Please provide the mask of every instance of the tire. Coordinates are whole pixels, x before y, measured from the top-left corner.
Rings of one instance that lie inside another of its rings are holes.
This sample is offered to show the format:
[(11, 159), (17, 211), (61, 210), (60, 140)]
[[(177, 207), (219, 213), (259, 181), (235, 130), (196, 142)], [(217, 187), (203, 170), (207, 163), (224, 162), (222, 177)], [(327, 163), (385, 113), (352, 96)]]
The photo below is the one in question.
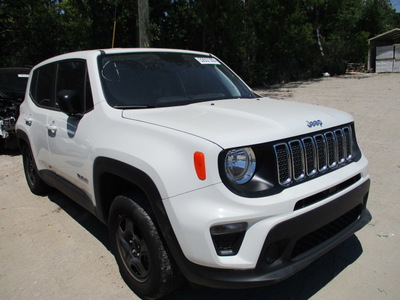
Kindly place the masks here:
[(157, 299), (171, 292), (178, 287), (181, 282), (182, 277), (175, 264), (170, 258), (165, 248), (155, 225), (147, 212), (136, 202), (129, 197), (125, 196), (117, 196), (111, 206), (108, 220), (109, 230), (110, 245), (120, 270), (121, 275), (126, 283), (137, 295), (146, 299)]
[(49, 187), (40, 177), (31, 149), (27, 144), (22, 147), (22, 154), (24, 171), (27, 183), (32, 193), (36, 195), (45, 195), (49, 191)]

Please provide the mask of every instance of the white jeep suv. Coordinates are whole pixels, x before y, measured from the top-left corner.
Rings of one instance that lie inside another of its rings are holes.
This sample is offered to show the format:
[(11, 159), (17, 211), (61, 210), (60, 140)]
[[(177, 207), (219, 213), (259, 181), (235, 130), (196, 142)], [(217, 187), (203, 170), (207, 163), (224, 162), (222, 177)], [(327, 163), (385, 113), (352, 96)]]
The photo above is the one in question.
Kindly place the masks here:
[(254, 92), (218, 58), (208, 53), (162, 49), (109, 49), (87, 51), (65, 54), (45, 61), (32, 68), (25, 99), (21, 106), (16, 131), (22, 153), (27, 183), (34, 194), (44, 194), (50, 186), (59, 190), (94, 214), (108, 226), (111, 246), (123, 278), (136, 294), (146, 298), (158, 298), (174, 290), (183, 278), (201, 285), (226, 288), (260, 286), (289, 277), (346, 239), (371, 220), (366, 206), (370, 182), (366, 160), (357, 144), (353, 120), (350, 115), (333, 109), (264, 98)]

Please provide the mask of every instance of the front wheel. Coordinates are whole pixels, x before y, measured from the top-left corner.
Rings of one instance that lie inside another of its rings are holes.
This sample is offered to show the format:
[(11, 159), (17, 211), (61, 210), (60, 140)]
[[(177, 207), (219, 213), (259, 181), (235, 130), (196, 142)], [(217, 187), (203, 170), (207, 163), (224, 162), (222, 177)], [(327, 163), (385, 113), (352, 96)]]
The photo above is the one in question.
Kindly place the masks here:
[(179, 285), (180, 279), (180, 275), (174, 263), (170, 258), (161, 240), (157, 230), (152, 220), (147, 212), (131, 198), (124, 196), (117, 196), (111, 206), (108, 220), (109, 226), (109, 235), (111, 244), (111, 248), (114, 254), (122, 276), (127, 285), (139, 296), (148, 299), (157, 299), (171, 292)]

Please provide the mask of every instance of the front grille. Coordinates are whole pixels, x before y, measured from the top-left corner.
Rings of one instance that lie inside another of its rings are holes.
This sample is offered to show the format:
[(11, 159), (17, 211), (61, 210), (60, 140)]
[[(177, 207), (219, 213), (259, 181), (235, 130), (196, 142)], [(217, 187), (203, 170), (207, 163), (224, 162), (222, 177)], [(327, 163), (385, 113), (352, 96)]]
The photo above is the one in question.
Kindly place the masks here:
[(280, 185), (287, 186), (293, 183), (328, 171), (345, 164), (351, 162), (353, 156), (352, 149), (352, 132), (350, 126), (316, 134), (312, 136), (308, 136), (280, 143), (274, 145), (275, 157), (277, 165), (278, 179)]

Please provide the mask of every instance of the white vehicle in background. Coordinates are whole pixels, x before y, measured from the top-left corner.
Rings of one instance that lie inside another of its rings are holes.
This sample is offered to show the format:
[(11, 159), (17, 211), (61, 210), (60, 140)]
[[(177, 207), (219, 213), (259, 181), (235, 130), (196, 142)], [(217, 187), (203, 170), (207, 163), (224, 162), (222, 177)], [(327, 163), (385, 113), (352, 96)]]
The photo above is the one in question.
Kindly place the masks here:
[(201, 52), (161, 49), (110, 49), (86, 51), (66, 54), (44, 61), (33, 68), (28, 84), (29, 90), (22, 105), (16, 132), (22, 153), (27, 183), (34, 194), (44, 194), (51, 185), (87, 209), (108, 225), (111, 247), (125, 282), (141, 297), (152, 299), (161, 297), (178, 287), (183, 278), (201, 285), (224, 288), (261, 286), (287, 278), (336, 246), (369, 222), (370, 215), (366, 207), (370, 181), (367, 169), (368, 164), (357, 143), (354, 122), (349, 114), (332, 109), (264, 98), (253, 92), (246, 84), (215, 56)]

